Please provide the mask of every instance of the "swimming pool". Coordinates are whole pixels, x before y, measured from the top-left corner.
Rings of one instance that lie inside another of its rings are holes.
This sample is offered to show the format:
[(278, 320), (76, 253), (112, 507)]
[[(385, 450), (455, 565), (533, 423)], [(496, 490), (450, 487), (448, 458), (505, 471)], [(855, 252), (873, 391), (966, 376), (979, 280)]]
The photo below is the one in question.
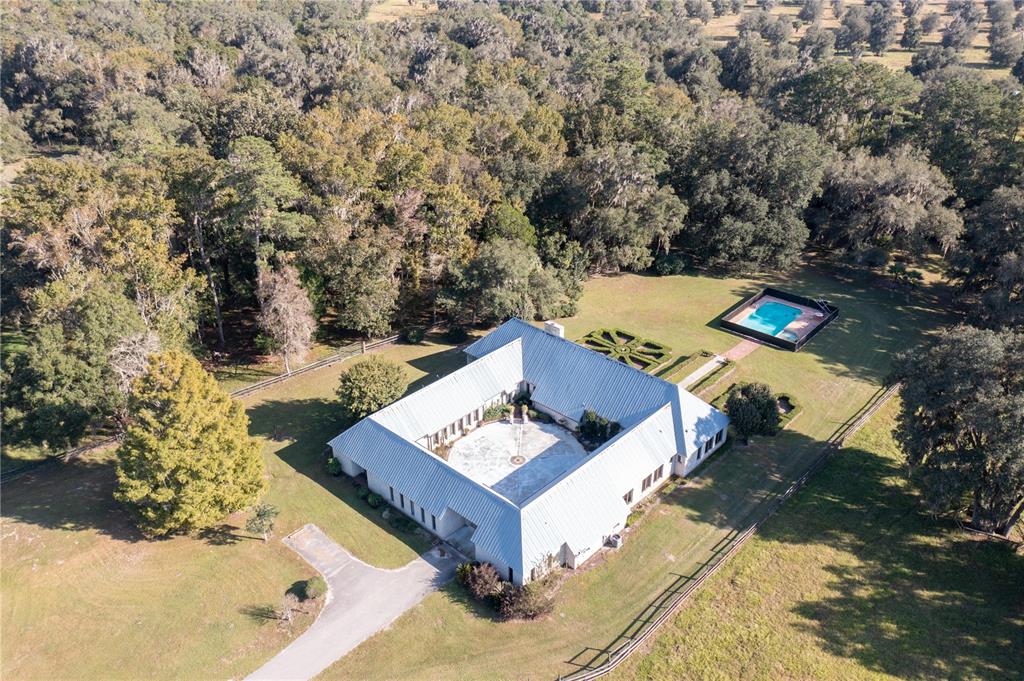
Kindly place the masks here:
[(795, 319), (802, 313), (800, 309), (775, 301), (768, 301), (757, 308), (745, 319), (739, 323), (743, 326), (772, 336), (778, 335)]

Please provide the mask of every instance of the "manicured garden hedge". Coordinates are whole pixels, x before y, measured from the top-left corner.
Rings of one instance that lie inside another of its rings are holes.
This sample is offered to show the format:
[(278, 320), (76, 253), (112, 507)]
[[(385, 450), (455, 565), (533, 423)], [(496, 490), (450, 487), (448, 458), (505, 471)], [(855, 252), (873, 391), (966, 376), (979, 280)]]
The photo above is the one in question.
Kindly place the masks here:
[(653, 371), (665, 363), (671, 356), (671, 348), (665, 345), (617, 328), (601, 328), (591, 332), (578, 341), (584, 346), (638, 369), (645, 371)]

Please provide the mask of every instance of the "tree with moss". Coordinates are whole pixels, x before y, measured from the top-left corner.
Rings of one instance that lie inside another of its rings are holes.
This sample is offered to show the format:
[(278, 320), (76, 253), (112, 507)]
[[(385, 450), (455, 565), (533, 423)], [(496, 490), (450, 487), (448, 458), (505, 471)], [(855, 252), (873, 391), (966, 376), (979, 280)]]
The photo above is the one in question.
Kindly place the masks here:
[(401, 367), (395, 363), (376, 356), (371, 357), (354, 365), (342, 374), (336, 393), (342, 404), (342, 409), (346, 419), (353, 422), (363, 418), (377, 411), (398, 399), (406, 389), (407, 379)]
[(248, 435), (249, 421), (240, 403), (224, 393), (210, 374), (193, 358), (177, 350), (151, 356), (146, 373), (136, 380), (129, 402), (130, 425), (117, 452), (117, 487), (113, 496), (134, 515), (141, 530), (149, 537), (194, 531), (209, 527), (231, 513), (251, 505), (265, 489), (264, 468), (258, 441)]
[(264, 267), (258, 275), (258, 297), (261, 309), (259, 319), (260, 327), (272, 340), (275, 350), (281, 355), (285, 365), (286, 373), (291, 373), (291, 360), (300, 359), (311, 350), (313, 334), (316, 328), (312, 305), (307, 294), (300, 283), (298, 270), (293, 265), (285, 265), (276, 272)]
[(1024, 512), (1024, 380), (1024, 334), (1009, 329), (999, 332), (962, 326), (948, 332), (929, 348), (908, 352), (899, 358), (893, 378), (902, 382), (902, 406), (896, 435), (903, 446), (911, 476), (931, 511), (968, 519), (971, 525), (983, 531), (1007, 534)]

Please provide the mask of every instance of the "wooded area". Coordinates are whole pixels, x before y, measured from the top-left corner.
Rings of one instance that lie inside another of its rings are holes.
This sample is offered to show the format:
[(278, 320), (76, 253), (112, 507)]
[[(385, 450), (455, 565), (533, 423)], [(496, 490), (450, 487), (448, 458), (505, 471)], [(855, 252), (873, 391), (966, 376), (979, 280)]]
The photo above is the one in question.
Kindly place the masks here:
[[(5, 15), (0, 136), (5, 160), (25, 159), (3, 198), (2, 325), (27, 341), (14, 352), (7, 343), (2, 376), (6, 444), (31, 443), (57, 449), (73, 445), (95, 428), (122, 429), (130, 422), (130, 391), (152, 353), (182, 350), (212, 365), (248, 351), (281, 355), (286, 368), (308, 352), (315, 337), (377, 337), (396, 331), (415, 335), (440, 320), (457, 329), (506, 319), (572, 316), (586, 276), (621, 271), (763, 272), (784, 270), (799, 262), (839, 259), (885, 272), (909, 286), (914, 263), (938, 255), (958, 289), (963, 320), (996, 331), (1024, 323), (1024, 97), (1024, 17), (1019, 2), (950, 0), (941, 17), (919, 0), (877, 0), (863, 5), (805, 0), (795, 18), (771, 13), (773, 0), (748, 8), (737, 2), (439, 3), (435, 10), (388, 23), (367, 23), (370, 4), (272, 0), (254, 3), (12, 3)], [(1008, 79), (985, 79), (960, 58), (985, 23), (992, 64), (1012, 71)], [(896, 47), (918, 51), (906, 72), (861, 58)], [(739, 12), (735, 36), (722, 46), (705, 33), (704, 24)], [(826, 12), (840, 23), (825, 29)]]

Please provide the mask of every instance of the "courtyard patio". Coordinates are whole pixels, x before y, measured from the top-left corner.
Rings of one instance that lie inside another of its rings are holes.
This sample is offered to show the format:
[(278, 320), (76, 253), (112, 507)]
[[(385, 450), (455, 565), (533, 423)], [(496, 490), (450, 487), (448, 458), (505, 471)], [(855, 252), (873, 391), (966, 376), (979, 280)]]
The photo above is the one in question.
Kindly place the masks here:
[(572, 433), (558, 425), (531, 421), (526, 423), (500, 421), (485, 425), (454, 442), (449, 452), (448, 463), (472, 479), (491, 488), (517, 505), (521, 504), (549, 483), (570, 469), (587, 456), (587, 452)]

